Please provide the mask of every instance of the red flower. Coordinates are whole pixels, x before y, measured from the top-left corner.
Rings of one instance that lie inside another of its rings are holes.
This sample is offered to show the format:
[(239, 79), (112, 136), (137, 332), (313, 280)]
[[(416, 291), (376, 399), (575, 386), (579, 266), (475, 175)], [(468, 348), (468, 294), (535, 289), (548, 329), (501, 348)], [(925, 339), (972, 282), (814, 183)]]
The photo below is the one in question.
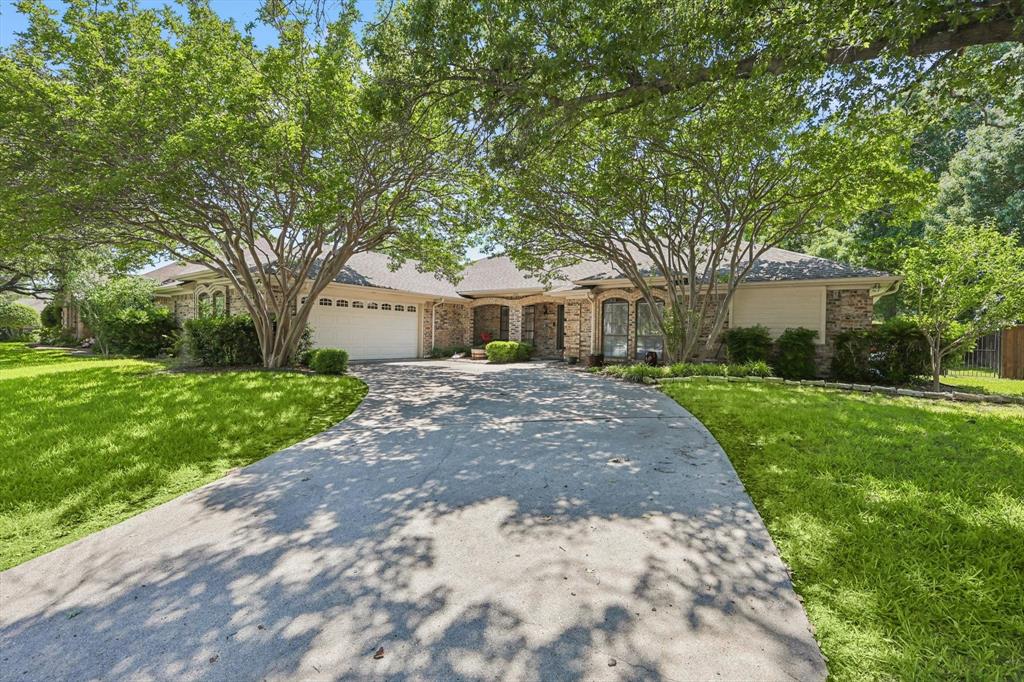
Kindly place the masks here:
[(492, 339), (492, 334), (491, 334), (487, 332), (482, 332), (480, 335), (481, 341), (485, 344), (489, 343)]

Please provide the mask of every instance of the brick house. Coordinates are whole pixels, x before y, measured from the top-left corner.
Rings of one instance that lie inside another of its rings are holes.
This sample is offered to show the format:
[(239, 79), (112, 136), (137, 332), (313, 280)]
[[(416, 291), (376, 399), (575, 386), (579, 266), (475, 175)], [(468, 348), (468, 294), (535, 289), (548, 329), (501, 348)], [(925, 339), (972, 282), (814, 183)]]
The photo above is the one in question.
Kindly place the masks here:
[[(639, 291), (607, 264), (587, 262), (564, 269), (546, 284), (515, 267), (510, 259), (501, 255), (475, 261), (466, 268), (458, 285), (417, 270), (415, 261), (391, 271), (386, 256), (374, 252), (354, 255), (341, 275), (321, 293), (309, 320), (316, 346), (346, 348), (353, 359), (424, 358), (432, 349), (477, 345), (482, 339), (527, 341), (541, 358), (584, 358), (602, 353), (609, 362), (639, 359), (649, 350), (662, 351), (661, 336), (653, 332), (648, 308)], [(874, 301), (894, 290), (899, 278), (887, 274), (781, 249), (771, 249), (757, 262), (745, 282), (739, 287), (730, 308), (726, 327), (765, 325), (775, 336), (791, 326), (818, 330), (818, 360), (823, 369), (828, 364), (835, 335), (841, 331), (866, 328), (871, 325)], [(202, 266), (173, 263), (145, 274), (159, 282), (158, 297), (183, 322), (202, 308), (231, 313), (244, 312), (241, 301), (225, 280)], [(656, 290), (657, 276), (650, 279)]]

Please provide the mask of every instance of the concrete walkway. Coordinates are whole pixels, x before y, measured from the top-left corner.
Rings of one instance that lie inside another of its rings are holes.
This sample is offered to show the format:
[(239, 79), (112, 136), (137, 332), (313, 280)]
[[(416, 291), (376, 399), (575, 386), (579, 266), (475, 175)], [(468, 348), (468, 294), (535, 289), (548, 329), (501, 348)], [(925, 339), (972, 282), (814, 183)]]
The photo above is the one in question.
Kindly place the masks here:
[(463, 362), (410, 362), (360, 366), (355, 371), (371, 385), (370, 395), (353, 416), (339, 426), (140, 516), (0, 574), (0, 679), (198, 679), (221, 680), (293, 679), (556, 680), (822, 679), (826, 668), (767, 531), (719, 446), (693, 417), (655, 390), (534, 363), (501, 367)]

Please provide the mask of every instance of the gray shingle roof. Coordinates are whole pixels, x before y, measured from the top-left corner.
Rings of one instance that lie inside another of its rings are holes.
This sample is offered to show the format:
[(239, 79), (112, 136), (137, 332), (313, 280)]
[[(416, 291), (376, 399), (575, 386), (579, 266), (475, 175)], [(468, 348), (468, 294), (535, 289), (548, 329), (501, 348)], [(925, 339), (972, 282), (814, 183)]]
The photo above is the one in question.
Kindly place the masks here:
[[(756, 262), (745, 280), (751, 282), (816, 280), (824, 279), (889, 277), (889, 273), (851, 265), (779, 248), (769, 248)], [(611, 279), (625, 279), (624, 274), (608, 264), (604, 269), (588, 278), (594, 280)], [(646, 275), (657, 276), (662, 274), (653, 267), (649, 259), (638, 257), (637, 262), (642, 267), (647, 267)]]
[(398, 290), (428, 295), (458, 297), (455, 284), (430, 272), (421, 272), (417, 269), (419, 262), (407, 260), (393, 272), (389, 267), (389, 256), (380, 253), (372, 252), (356, 254), (352, 256), (341, 273), (333, 280), (338, 283)]
[[(467, 266), (459, 283), (455, 284), (432, 273), (418, 271), (418, 261), (408, 260), (395, 270), (390, 269), (388, 255), (373, 252), (354, 255), (335, 281), (339, 283), (396, 290), (432, 296), (458, 297), (462, 294), (484, 295), (488, 292), (533, 291), (544, 289), (557, 292), (579, 288), (576, 282), (625, 278), (618, 270), (608, 264), (588, 261), (557, 270), (547, 284), (535, 275), (518, 269), (508, 256), (495, 256), (478, 260)], [(778, 248), (770, 248), (756, 263), (746, 280), (752, 282), (816, 280), (820, 279), (889, 277), (888, 273), (850, 265)], [(162, 283), (178, 281), (206, 270), (202, 265), (171, 263), (143, 275)]]

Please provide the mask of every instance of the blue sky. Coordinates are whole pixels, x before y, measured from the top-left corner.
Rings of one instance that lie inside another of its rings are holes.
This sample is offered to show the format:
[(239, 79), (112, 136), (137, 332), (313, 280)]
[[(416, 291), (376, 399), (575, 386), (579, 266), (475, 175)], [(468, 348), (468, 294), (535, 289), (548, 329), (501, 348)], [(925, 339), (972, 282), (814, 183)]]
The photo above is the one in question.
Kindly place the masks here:
[[(261, 0), (211, 0), (211, 5), (219, 15), (234, 19), (239, 27), (255, 19)], [(27, 23), (23, 17), (15, 12), (15, 0), (0, 0), (0, 47), (7, 47), (15, 40), (17, 32), (24, 30)], [(357, 5), (364, 19), (372, 18), (376, 12), (376, 0), (357, 0)], [(269, 41), (273, 39), (273, 32), (265, 28), (257, 27), (255, 32), (258, 41)], [(139, 0), (139, 4), (144, 7), (159, 7), (175, 3), (164, 0)], [(45, 0), (49, 7), (59, 8), (64, 4), (59, 0)]]

